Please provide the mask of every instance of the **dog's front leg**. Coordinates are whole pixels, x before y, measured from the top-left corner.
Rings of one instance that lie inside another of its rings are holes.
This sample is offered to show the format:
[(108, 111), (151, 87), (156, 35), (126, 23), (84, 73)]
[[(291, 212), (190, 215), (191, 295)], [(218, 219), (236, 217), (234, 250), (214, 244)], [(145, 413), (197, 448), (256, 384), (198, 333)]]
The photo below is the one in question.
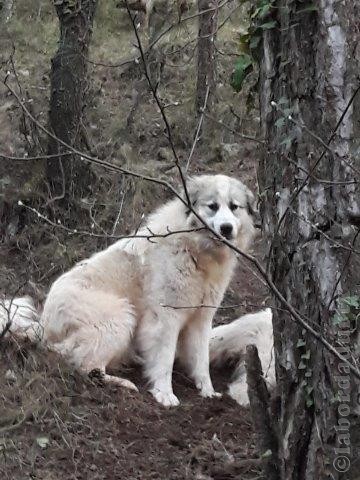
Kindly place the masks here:
[(203, 309), (198, 316), (191, 320), (181, 333), (179, 341), (178, 352), (179, 360), (185, 367), (194, 380), (196, 386), (200, 391), (201, 396), (206, 397), (219, 397), (222, 395), (214, 390), (210, 376), (209, 367), (209, 341), (211, 336), (213, 312), (205, 309)]
[(139, 327), (137, 335), (137, 340), (139, 349), (144, 360), (145, 373), (149, 380), (151, 385), (150, 392), (158, 402), (167, 407), (179, 405), (179, 399), (173, 394), (172, 383), (172, 372), (178, 338), (181, 325), (181, 320), (176, 313), (169, 314), (166, 308), (162, 307), (161, 311), (146, 313)]

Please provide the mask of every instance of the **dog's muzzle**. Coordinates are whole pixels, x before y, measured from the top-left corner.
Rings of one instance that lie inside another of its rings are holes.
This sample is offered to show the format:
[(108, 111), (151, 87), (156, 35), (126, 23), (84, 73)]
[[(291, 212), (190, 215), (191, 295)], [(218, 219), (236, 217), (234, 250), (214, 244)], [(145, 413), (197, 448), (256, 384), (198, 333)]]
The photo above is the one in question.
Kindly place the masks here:
[(233, 225), (229, 223), (225, 223), (221, 225), (220, 226), (220, 231), (221, 235), (227, 239), (227, 240), (231, 240), (233, 237)]

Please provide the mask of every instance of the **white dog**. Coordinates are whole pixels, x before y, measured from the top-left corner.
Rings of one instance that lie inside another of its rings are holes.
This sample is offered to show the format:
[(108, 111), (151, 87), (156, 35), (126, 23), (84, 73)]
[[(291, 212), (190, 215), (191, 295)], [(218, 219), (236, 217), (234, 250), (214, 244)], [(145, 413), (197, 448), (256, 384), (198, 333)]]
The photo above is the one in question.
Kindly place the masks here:
[[(206, 229), (198, 230), (202, 225), (194, 213), (178, 197), (157, 210), (149, 218), (145, 226), (138, 232), (138, 236), (154, 235), (153, 239), (133, 238), (119, 241), (105, 250), (78, 264), (54, 282), (46, 299), (40, 321), (44, 341), (85, 373), (98, 368), (105, 379), (136, 390), (135, 385), (128, 380), (106, 374), (106, 368), (127, 360), (135, 352), (142, 357), (145, 373), (149, 380), (153, 396), (165, 406), (178, 405), (179, 401), (172, 391), (172, 369), (176, 353), (192, 377), (202, 396), (209, 397), (218, 395), (213, 388), (209, 372), (209, 342), (215, 308), (202, 308), (203, 305), (219, 306), (233, 273), (236, 259), (233, 251), (217, 239)], [(188, 187), (192, 207), (213, 230), (244, 251), (248, 248), (255, 233), (252, 216), (254, 197), (248, 188), (238, 180), (222, 175), (204, 175), (189, 180)]]
[[(250, 344), (256, 345), (262, 366), (264, 378), (270, 391), (276, 386), (275, 367), (275, 359), (273, 349), (273, 333), (271, 308), (251, 314), (245, 315), (228, 324), (219, 326), (212, 329), (209, 348), (211, 365), (218, 367), (231, 363), (235, 365), (232, 382), (228, 385), (228, 393), (236, 402), (243, 406), (248, 406), (249, 402), (247, 390), (247, 381), (245, 363), (246, 346)], [(11, 332), (19, 336), (26, 337), (32, 340), (41, 340), (43, 335), (43, 328), (40, 322), (36, 320), (36, 308), (31, 298), (27, 297), (16, 298), (12, 303), (8, 300), (0, 305), (0, 333), (9, 318), (11, 322)]]
[(233, 376), (233, 381), (229, 386), (228, 391), (229, 395), (241, 405), (246, 406), (249, 404), (249, 400), (247, 390), (247, 381), (245, 365), (245, 360), (246, 346), (250, 344), (256, 345), (262, 366), (264, 378), (270, 391), (276, 386), (275, 369), (275, 361), (273, 349), (273, 336), (272, 315), (271, 308), (266, 310), (243, 316), (227, 325), (223, 325), (213, 328), (210, 343), (210, 360), (215, 365), (222, 365), (228, 361), (233, 361), (236, 365)]

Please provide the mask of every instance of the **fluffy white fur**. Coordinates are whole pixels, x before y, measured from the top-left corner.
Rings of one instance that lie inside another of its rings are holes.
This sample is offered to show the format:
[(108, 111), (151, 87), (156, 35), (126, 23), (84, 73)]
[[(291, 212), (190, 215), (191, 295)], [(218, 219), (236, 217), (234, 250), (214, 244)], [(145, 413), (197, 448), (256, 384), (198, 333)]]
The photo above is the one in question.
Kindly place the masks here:
[(41, 325), (38, 321), (39, 317), (37, 309), (33, 301), (30, 297), (26, 296), (27, 297), (20, 297), (12, 299), (5, 299), (0, 300), (0, 334), (6, 328), (9, 322), (9, 331), (13, 332), (22, 337), (27, 337), (34, 341), (42, 339), (43, 331)]
[[(209, 342), (215, 309), (200, 308), (204, 304), (218, 306), (230, 281), (235, 265), (235, 255), (229, 248), (214, 238), (208, 230), (178, 234), (150, 240), (142, 238), (120, 240), (105, 250), (78, 264), (54, 282), (46, 299), (41, 317), (44, 341), (85, 373), (99, 368), (105, 379), (136, 390), (135, 385), (128, 380), (106, 374), (106, 368), (128, 360), (134, 351), (142, 357), (145, 373), (150, 383), (150, 390), (156, 400), (168, 407), (180, 403), (172, 391), (172, 370), (176, 351), (203, 397), (219, 396), (213, 388), (209, 372)], [(222, 175), (205, 175), (189, 180), (188, 189), (193, 207), (211, 228), (245, 251), (249, 247), (255, 231), (251, 214), (254, 198), (251, 192), (238, 180)], [(137, 235), (161, 234), (200, 227), (201, 223), (180, 199), (173, 199), (153, 213)]]
[(229, 360), (236, 360), (236, 365), (232, 383), (229, 385), (228, 394), (241, 405), (245, 406), (249, 404), (249, 400), (247, 390), (247, 381), (244, 361), (247, 345), (252, 344), (256, 345), (262, 366), (264, 377), (270, 390), (276, 385), (275, 370), (275, 364), (273, 348), (273, 338), (272, 315), (271, 308), (266, 310), (243, 316), (226, 325), (222, 325), (213, 329), (210, 342), (210, 359), (212, 363), (220, 365)]

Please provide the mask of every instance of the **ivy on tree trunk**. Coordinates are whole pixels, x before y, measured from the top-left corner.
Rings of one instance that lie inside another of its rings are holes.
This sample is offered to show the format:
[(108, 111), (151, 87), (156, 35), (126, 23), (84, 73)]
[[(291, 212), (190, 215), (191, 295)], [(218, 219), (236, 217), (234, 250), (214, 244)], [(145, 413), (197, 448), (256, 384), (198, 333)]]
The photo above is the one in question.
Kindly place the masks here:
[[(359, 251), (359, 183), (360, 158), (358, 154), (360, 127), (359, 119), (360, 105), (359, 79), (360, 63), (360, 3), (355, 0), (336, 2), (327, 0), (310, 5), (302, 1), (278, 0), (271, 3), (269, 29), (263, 28), (260, 63), (260, 102), (262, 134), (266, 144), (260, 170), (264, 227), (269, 243), (269, 270), (277, 287), (289, 302), (331, 343), (353, 363), (357, 361), (355, 351), (359, 292), (360, 272)], [(279, 478), (288, 480), (354, 478), (359, 469), (356, 459), (358, 452), (356, 401), (359, 394), (359, 386), (346, 371), (345, 367), (316, 341), (294, 324), (285, 310), (274, 310), (274, 329), (276, 364), (280, 405), (276, 429), (279, 440)], [(342, 467), (347, 475), (342, 478)]]

